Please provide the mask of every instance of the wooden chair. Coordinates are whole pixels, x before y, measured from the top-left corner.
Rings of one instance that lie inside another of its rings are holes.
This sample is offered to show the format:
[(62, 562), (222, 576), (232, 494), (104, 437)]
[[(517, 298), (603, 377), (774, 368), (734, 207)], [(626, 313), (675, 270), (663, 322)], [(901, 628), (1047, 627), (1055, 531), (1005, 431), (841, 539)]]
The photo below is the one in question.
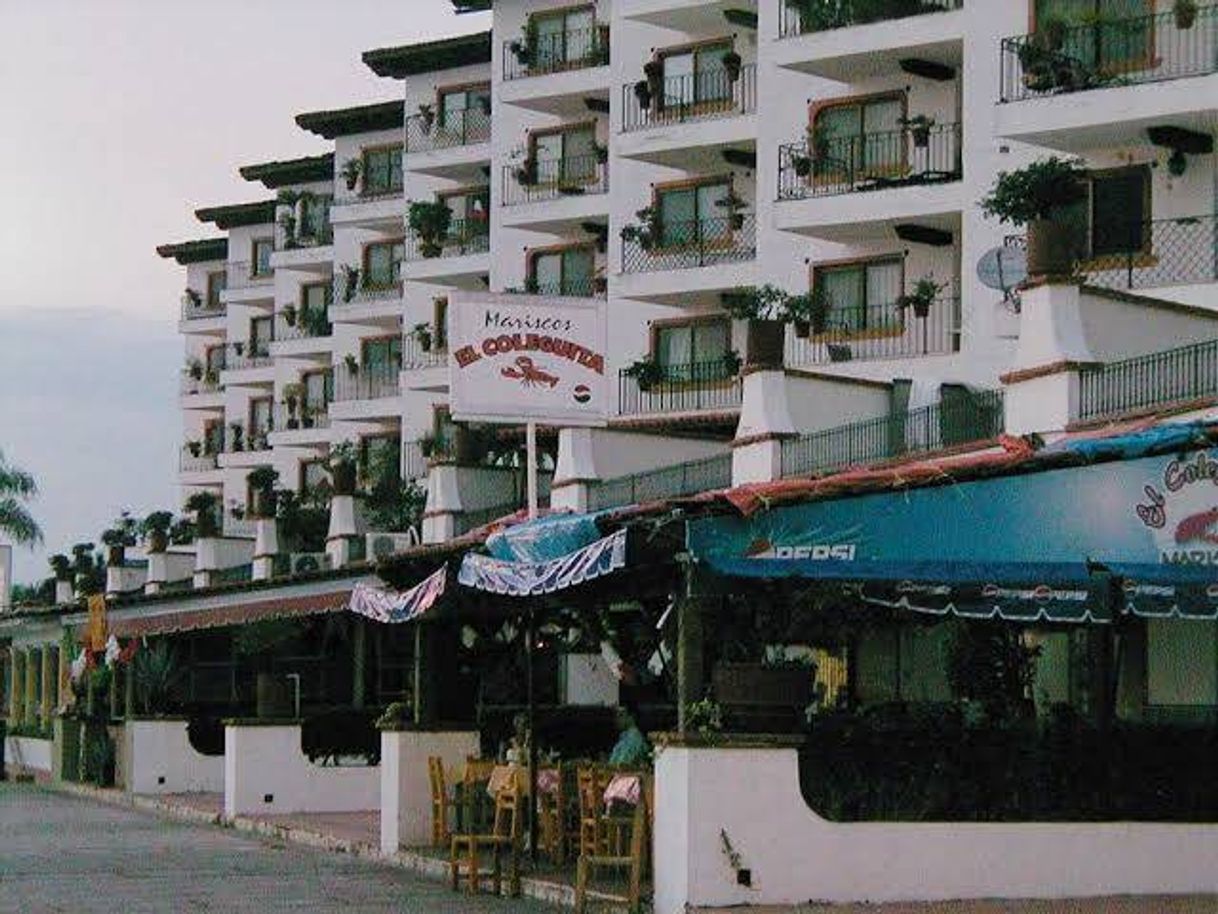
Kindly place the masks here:
[(577, 867), (575, 908), (576, 914), (586, 914), (590, 881), (599, 870), (624, 870), (627, 877), (626, 894), (598, 893), (604, 900), (617, 905), (626, 905), (631, 914), (641, 913), (644, 876), (649, 865), (652, 822), (654, 813), (650, 777), (643, 775), (640, 782), (640, 796), (631, 818), (631, 830), (628, 848), (625, 853), (581, 854)]
[(567, 845), (567, 801), (566, 784), (569, 774), (569, 767), (560, 762), (557, 766), (557, 787), (554, 793), (539, 792), (536, 802), (536, 809), (538, 818), (539, 848), (549, 856), (558, 866), (565, 862)]
[(468, 878), (467, 886), (469, 894), (476, 894), (480, 891), (481, 875), (481, 854), (484, 849), (492, 852), (492, 881), (495, 894), (502, 894), (502, 856), (507, 853), (509, 865), (508, 894), (513, 897), (519, 896), (521, 888), (520, 863), (521, 828), (521, 793), (518, 784), (513, 784), (499, 792), (496, 798), (494, 822), (491, 832), (484, 834), (475, 833), (455, 834), (451, 837), (450, 858), (450, 888), (457, 891), (462, 871)]
[(432, 807), (432, 846), (441, 847), (448, 846), (451, 835), (448, 824), (448, 810), (450, 805), (442, 759), (436, 756), (428, 757), (428, 768)]
[(494, 760), (486, 760), (471, 756), (467, 757), (462, 780), (461, 815), (461, 828), (467, 833), (477, 832), (483, 824), (490, 824), (486, 813), (492, 800), (486, 793), (485, 787), (496, 764)]
[(603, 812), (602, 808), (604, 788), (608, 784), (601, 769), (594, 765), (587, 765), (577, 768), (578, 822), (578, 844), (580, 856), (601, 854), (604, 850), (602, 822)]

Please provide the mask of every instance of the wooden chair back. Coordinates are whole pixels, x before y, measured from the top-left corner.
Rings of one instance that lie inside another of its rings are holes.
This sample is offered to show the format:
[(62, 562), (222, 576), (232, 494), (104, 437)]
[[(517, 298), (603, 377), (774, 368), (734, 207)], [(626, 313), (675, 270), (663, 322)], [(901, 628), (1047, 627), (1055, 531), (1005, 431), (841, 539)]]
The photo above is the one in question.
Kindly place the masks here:
[(432, 756), (427, 759), (432, 806), (433, 824), (432, 832), (433, 844), (437, 846), (443, 846), (448, 843), (449, 835), (447, 815), (448, 796), (442, 757)]
[(521, 799), (522, 793), (519, 784), (514, 781), (498, 792), (495, 799), (495, 810), (493, 828), (493, 836), (508, 839), (514, 844), (518, 843), (521, 836)]

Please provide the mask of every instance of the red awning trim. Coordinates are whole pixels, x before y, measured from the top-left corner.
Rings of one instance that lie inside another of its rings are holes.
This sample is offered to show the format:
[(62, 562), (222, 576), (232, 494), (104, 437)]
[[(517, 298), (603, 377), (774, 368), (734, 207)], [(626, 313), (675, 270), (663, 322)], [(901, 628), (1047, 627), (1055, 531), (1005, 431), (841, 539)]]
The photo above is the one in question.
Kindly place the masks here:
[(267, 600), (236, 605), (151, 616), (141, 616), (122, 619), (110, 618), (109, 631), (119, 637), (136, 637), (223, 627), (276, 618), (303, 616), (344, 611), (351, 597), (351, 590), (274, 600)]

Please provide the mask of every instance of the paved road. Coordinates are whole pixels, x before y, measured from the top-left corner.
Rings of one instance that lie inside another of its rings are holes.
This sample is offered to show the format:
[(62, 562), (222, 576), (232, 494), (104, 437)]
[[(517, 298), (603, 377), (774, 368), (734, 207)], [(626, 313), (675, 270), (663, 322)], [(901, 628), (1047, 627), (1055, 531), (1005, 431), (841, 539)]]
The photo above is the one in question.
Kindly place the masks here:
[(0, 783), (0, 912), (18, 914), (105, 912), (136, 914), (168, 912), (315, 912), (465, 914), (553, 914), (557, 909), (536, 902), (456, 895), (443, 886), (388, 867), (372, 865), (349, 856), (274, 845), (219, 828), (179, 823), (134, 810), (113, 807), (28, 786)]

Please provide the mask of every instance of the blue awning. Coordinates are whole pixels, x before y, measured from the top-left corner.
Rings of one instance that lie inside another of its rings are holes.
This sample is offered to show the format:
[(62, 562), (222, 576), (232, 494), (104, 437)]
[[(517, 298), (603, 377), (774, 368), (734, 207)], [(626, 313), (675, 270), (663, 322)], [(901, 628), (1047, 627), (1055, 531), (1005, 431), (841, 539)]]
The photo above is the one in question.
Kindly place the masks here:
[(512, 562), (472, 553), (465, 554), (458, 577), (459, 583), (468, 587), (502, 595), (524, 597), (556, 592), (607, 575), (626, 565), (626, 533), (624, 529), (558, 558), (541, 562)]

